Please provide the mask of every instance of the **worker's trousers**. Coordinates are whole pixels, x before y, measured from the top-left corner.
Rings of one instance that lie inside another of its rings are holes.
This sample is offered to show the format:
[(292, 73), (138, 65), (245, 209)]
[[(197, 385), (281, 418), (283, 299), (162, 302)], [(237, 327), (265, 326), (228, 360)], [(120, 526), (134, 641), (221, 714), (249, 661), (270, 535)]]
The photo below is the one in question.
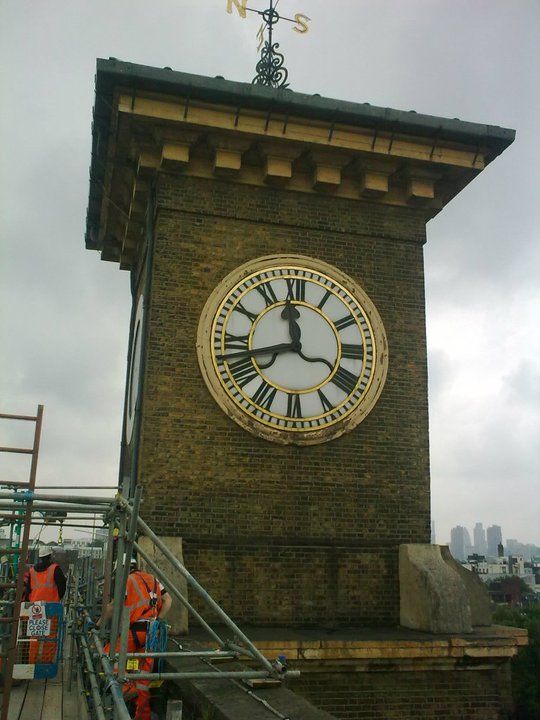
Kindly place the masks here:
[[(123, 684), (123, 693), (128, 707), (134, 704), (134, 720), (151, 720), (151, 713), (149, 681), (139, 680), (127, 681)], [(143, 652), (146, 644), (146, 630), (140, 630), (134, 631), (130, 628), (128, 635), (127, 652)], [(141, 672), (148, 673), (153, 671), (153, 658), (138, 658), (138, 669), (132, 672)], [(117, 653), (120, 648), (120, 640), (118, 640), (116, 646)], [(104, 648), (105, 653), (109, 652), (109, 643)]]

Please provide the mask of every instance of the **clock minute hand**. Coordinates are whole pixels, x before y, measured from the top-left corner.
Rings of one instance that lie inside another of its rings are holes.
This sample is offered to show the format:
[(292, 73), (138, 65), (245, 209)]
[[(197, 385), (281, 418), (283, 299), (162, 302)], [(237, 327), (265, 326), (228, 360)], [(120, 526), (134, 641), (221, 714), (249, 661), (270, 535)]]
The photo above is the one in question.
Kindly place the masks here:
[(323, 358), (312, 358), (305, 356), (301, 350), (299, 350), (298, 355), (305, 361), (312, 363), (323, 363), (328, 366), (331, 372), (334, 368), (334, 367), (329, 361)]
[(260, 354), (275, 354), (287, 351), (296, 351), (298, 347), (298, 343), (292, 342), (290, 343), (283, 343), (275, 345), (243, 351), (235, 353), (217, 356), (219, 360), (224, 360), (229, 361), (237, 358), (250, 357)]

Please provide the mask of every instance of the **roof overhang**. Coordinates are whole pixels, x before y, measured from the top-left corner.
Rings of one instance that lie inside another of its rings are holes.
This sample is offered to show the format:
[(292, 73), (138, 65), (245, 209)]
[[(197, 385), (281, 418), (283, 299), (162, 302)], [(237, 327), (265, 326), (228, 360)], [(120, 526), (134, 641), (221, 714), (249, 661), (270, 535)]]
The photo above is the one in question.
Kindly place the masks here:
[(161, 172), (179, 172), (206, 177), (227, 177), (233, 182), (276, 185), (293, 191), (329, 193), (354, 200), (425, 207), (426, 219), (434, 215), (513, 141), (516, 133), (510, 129), (337, 100), (278, 89), (132, 64), (111, 59), (97, 61), (90, 188), (86, 235), (86, 247), (102, 251), (102, 258), (119, 262), (129, 268), (135, 254), (151, 178)]

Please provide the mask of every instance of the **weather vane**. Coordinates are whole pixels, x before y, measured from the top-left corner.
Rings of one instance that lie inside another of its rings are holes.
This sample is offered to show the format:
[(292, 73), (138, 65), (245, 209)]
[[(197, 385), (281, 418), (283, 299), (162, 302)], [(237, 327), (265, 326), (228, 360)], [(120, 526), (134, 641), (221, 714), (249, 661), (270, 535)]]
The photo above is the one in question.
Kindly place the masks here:
[(245, 18), (248, 11), (253, 12), (262, 17), (263, 21), (258, 31), (257, 36), (258, 43), (257, 50), (261, 54), (256, 66), (256, 75), (252, 82), (256, 84), (265, 85), (271, 87), (287, 87), (288, 72), (284, 65), (284, 55), (278, 52), (279, 43), (273, 43), (273, 31), (275, 26), (281, 19), (293, 24), (293, 30), (302, 34), (308, 33), (310, 18), (303, 14), (297, 13), (291, 18), (280, 16), (276, 9), (280, 0), (269, 0), (271, 6), (263, 11), (247, 7), (248, 0), (227, 0), (227, 12), (232, 14), (234, 6), (241, 18)]

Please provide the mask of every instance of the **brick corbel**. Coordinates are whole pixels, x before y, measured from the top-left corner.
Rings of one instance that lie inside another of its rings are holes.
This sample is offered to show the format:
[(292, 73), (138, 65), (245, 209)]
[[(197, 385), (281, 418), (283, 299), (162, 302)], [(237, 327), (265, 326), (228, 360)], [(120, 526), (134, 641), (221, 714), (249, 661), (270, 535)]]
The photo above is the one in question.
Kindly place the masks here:
[(199, 137), (201, 133), (191, 132), (184, 132), (180, 134), (177, 133), (174, 139), (163, 138), (160, 168), (168, 170), (182, 170), (189, 164), (191, 147)]
[(264, 142), (259, 145), (259, 151), (264, 160), (264, 181), (270, 184), (284, 185), (291, 179), (293, 171), (293, 162), (299, 157), (304, 148), (299, 144), (294, 143)]
[(341, 184), (342, 178), (341, 174), (342, 168), (350, 162), (351, 156), (343, 153), (312, 149), (309, 154), (309, 160), (313, 169), (312, 184), (314, 189), (322, 191), (331, 191), (337, 188)]
[(141, 220), (144, 216), (146, 212), (147, 201), (150, 189), (149, 183), (145, 180), (139, 177), (138, 177), (134, 184), (132, 200), (129, 213), (130, 219)]
[(137, 166), (137, 176), (145, 178), (151, 178), (159, 169), (161, 161), (161, 154), (158, 150), (152, 149), (142, 149), (139, 154)]
[(442, 175), (438, 172), (430, 168), (425, 168), (412, 166), (408, 166), (402, 171), (402, 176), (405, 181), (405, 186), (407, 203), (411, 205), (424, 205), (435, 199), (435, 185)]
[(109, 222), (110, 232), (108, 237), (108, 241), (104, 244), (103, 250), (101, 256), (103, 260), (119, 261), (126, 227), (125, 220), (121, 220), (117, 217)]
[(143, 222), (137, 221), (133, 221), (128, 224), (122, 245), (120, 256), (120, 268), (125, 269), (130, 268), (136, 256), (139, 243), (143, 235), (144, 227)]
[(219, 136), (213, 135), (208, 138), (209, 145), (214, 149), (214, 160), (213, 169), (215, 174), (222, 175), (227, 175), (236, 174), (241, 168), (243, 154), (248, 150), (252, 143), (250, 139), (228, 136)]
[(379, 161), (372, 159), (358, 159), (355, 164), (355, 170), (359, 173), (360, 192), (361, 196), (369, 198), (381, 198), (389, 191), (389, 179), (396, 169), (396, 163), (383, 161)]

